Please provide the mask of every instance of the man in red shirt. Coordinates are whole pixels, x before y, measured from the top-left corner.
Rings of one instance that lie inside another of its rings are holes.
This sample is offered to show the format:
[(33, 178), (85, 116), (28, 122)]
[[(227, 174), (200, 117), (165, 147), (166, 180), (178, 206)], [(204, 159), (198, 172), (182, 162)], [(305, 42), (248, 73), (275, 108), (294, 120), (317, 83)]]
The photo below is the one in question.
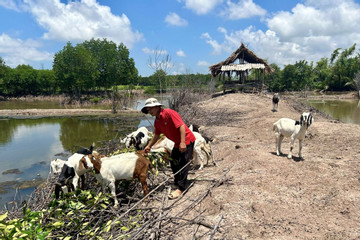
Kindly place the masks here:
[[(195, 139), (195, 137), (191, 130), (186, 126), (177, 112), (171, 109), (163, 109), (157, 99), (153, 98), (146, 99), (145, 105), (141, 111), (146, 114), (149, 114), (156, 117), (154, 124), (155, 130), (154, 136), (145, 148), (145, 152), (149, 152), (151, 148), (157, 141), (160, 137), (161, 133), (174, 142), (174, 147), (171, 153), (172, 162), (170, 160), (171, 167), (174, 174), (174, 183), (177, 189), (170, 194), (169, 198), (173, 199), (179, 197), (187, 187), (187, 178), (190, 165), (184, 166), (191, 161)], [(177, 174), (180, 169), (181, 171)]]

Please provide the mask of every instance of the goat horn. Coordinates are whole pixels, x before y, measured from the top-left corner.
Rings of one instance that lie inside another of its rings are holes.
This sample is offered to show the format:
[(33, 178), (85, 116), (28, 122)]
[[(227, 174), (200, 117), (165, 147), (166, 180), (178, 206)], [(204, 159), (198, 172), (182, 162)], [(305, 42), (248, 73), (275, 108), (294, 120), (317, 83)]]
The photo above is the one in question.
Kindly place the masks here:
[(65, 185), (67, 185), (69, 180), (73, 177), (68, 177), (65, 181)]

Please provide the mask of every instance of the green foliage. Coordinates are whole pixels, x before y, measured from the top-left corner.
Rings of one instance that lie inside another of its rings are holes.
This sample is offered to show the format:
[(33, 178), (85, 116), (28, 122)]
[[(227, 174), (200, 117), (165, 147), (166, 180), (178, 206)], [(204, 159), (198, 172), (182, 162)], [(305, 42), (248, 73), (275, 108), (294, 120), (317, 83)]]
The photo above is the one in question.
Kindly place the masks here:
[(277, 92), (281, 91), (285, 88), (282, 86), (281, 79), (281, 70), (279, 66), (275, 64), (270, 64), (270, 65), (274, 71), (274, 72), (269, 75), (269, 80), (267, 84), (270, 91)]
[(53, 67), (56, 79), (62, 91), (66, 92), (80, 96), (82, 91), (90, 89), (95, 86), (95, 81), (100, 73), (96, 67), (97, 65), (97, 59), (83, 46), (79, 44), (77, 46), (73, 47), (69, 41), (66, 46), (63, 49), (63, 50), (55, 54)]
[(69, 236), (79, 236), (83, 239), (88, 239), (92, 238), (99, 239), (107, 239), (116, 237), (112, 235), (111, 230), (116, 230), (116, 236), (122, 234), (125, 238), (128, 232), (135, 228), (141, 227), (139, 223), (143, 217), (140, 210), (135, 215), (131, 216), (127, 222), (120, 221), (116, 217), (103, 223), (101, 219), (110, 206), (110, 198), (109, 194), (96, 193), (92, 191), (84, 191), (78, 190), (75, 197), (73, 194), (67, 194), (60, 200), (53, 200), (48, 204), (48, 208), (40, 211), (32, 211), (24, 206), (22, 218), (8, 219), (7, 212), (0, 216), (0, 238), (5, 240), (20, 239), (71, 239), (63, 236), (65, 232)]
[(146, 88), (145, 86), (144, 94), (156, 94), (156, 92), (155, 87), (151, 86), (147, 86)]
[(341, 50), (341, 48), (335, 49), (331, 55), (330, 60), (326, 58), (323, 58), (315, 64), (315, 68), (312, 63), (309, 64), (304, 60), (296, 62), (294, 65), (286, 65), (282, 71), (272, 65), (273, 69), (275, 69), (275, 73), (269, 75), (269, 80), (268, 85), (270, 90), (275, 91), (299, 91), (303, 89), (331, 90), (336, 91), (355, 89), (357, 88), (354, 84), (355, 75), (360, 69), (360, 54), (355, 55), (355, 50), (356, 44), (347, 49)]
[(22, 239), (45, 239), (50, 235), (51, 230), (43, 226), (43, 218), (46, 211), (37, 211), (33, 212), (26, 208), (26, 205), (24, 208), (24, 215), (22, 219), (14, 218), (16, 219), (7, 220), (7, 212), (0, 216), (0, 238), (5, 240)]
[(91, 101), (89, 102), (96, 103), (100, 102), (102, 98), (100, 97), (94, 97), (89, 100)]

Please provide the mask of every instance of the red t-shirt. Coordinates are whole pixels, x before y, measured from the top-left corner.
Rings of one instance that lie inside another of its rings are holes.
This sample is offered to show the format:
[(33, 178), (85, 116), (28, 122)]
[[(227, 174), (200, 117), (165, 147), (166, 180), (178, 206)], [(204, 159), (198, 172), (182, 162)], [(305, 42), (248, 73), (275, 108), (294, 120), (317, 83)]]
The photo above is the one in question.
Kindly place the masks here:
[(194, 135), (191, 131), (184, 123), (181, 118), (179, 114), (175, 111), (171, 109), (161, 109), (160, 112), (159, 117), (155, 119), (154, 125), (155, 127), (155, 133), (156, 135), (160, 135), (162, 133), (168, 138), (174, 142), (175, 144), (174, 148), (179, 148), (179, 146), (181, 139), (179, 128), (180, 126), (185, 125), (185, 141), (186, 145), (190, 145), (190, 142), (195, 142), (196, 139)]

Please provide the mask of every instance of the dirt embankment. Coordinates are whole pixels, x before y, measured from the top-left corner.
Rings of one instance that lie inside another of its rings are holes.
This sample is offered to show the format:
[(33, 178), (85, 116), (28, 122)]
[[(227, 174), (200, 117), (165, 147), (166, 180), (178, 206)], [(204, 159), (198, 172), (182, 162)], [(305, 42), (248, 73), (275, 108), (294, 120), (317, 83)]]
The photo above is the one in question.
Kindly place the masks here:
[[(285, 138), (282, 145), (283, 156), (277, 156), (275, 152), (275, 138), (272, 128), (273, 123), (283, 116), (298, 120), (303, 109), (298, 104), (295, 109), (293, 100), (280, 99), (278, 112), (272, 112), (271, 96), (263, 96), (237, 93), (218, 97), (195, 105), (191, 110), (194, 115), (194, 123), (205, 126), (202, 133), (217, 140), (212, 145), (218, 167), (210, 164), (201, 171), (196, 171), (191, 176), (194, 180), (194, 184), (184, 196), (184, 202), (179, 210), (209, 188), (214, 180), (220, 178), (228, 171), (226, 177), (230, 180), (213, 189), (203, 202), (193, 210), (193, 214), (189, 214), (188, 218), (194, 217), (203, 211), (202, 220), (215, 226), (221, 218), (219, 231), (214, 235), (215, 239), (360, 239), (360, 125), (346, 124), (325, 118), (321, 113), (313, 112), (315, 120), (308, 130), (302, 151), (305, 160), (298, 159), (298, 142), (296, 142), (293, 153), (294, 157), (290, 161), (286, 156), (290, 147), (290, 140)], [(179, 232), (179, 239), (187, 239), (196, 231), (201, 232), (201, 229), (189, 229)]]

